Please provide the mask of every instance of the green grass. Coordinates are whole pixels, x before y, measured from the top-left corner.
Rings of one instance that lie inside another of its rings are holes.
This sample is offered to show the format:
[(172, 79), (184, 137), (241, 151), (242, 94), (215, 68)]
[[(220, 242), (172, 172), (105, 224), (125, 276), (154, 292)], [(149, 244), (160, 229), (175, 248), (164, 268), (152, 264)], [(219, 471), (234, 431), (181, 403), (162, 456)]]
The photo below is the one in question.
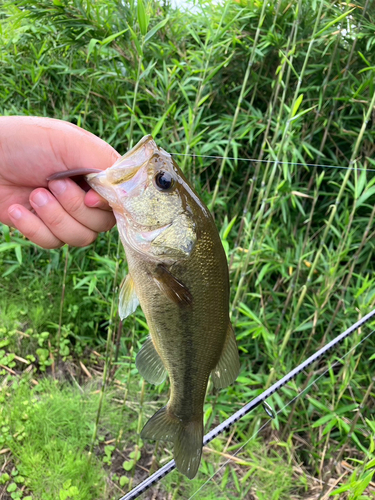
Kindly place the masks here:
[[(112, 391), (107, 394), (103, 404), (98, 434), (92, 455), (88, 452), (96, 419), (99, 392), (92, 383), (80, 387), (73, 376), (74, 384), (40, 377), (38, 383), (25, 376), (17, 380), (11, 378), (0, 393), (1, 409), (1, 429), (0, 440), (1, 448), (11, 453), (12, 460), (6, 462), (0, 477), (0, 484), (14, 499), (37, 498), (48, 500), (58, 498), (97, 499), (115, 498), (121, 494), (121, 487), (128, 484), (127, 475), (128, 465), (135, 456), (132, 451), (118, 454), (113, 443), (120, 429), (127, 423), (127, 435), (121, 434), (121, 444), (124, 449), (134, 446), (136, 413), (128, 409), (122, 412), (117, 392)], [(268, 436), (268, 446), (257, 440), (250, 441), (238, 455), (233, 466), (224, 466), (219, 475), (213, 482), (206, 484), (209, 478), (232, 453), (231, 446), (220, 439), (214, 440), (210, 447), (210, 452), (205, 451), (199, 476), (192, 481), (182, 479), (176, 471), (163, 482), (161, 495), (165, 488), (172, 491), (179, 497), (188, 498), (197, 491), (198, 498), (206, 499), (217, 498), (237, 498), (241, 491), (245, 494), (256, 490), (259, 498), (288, 499), (293, 492), (303, 490), (305, 481), (303, 475), (299, 477), (294, 474), (290, 461), (281, 443), (271, 441), (272, 436)], [(245, 467), (249, 468), (245, 475), (240, 471)]]
[[(221, 439), (216, 439), (210, 446), (211, 452), (204, 451), (202, 466), (199, 475), (192, 481), (177, 479), (177, 474), (173, 474), (164, 481), (167, 487), (175, 491), (179, 498), (189, 498), (195, 494), (194, 498), (207, 500), (216, 499), (225, 500), (235, 498), (250, 498), (252, 494), (263, 500), (268, 499), (288, 500), (296, 493), (302, 493), (307, 482), (303, 475), (295, 473), (283, 447), (269, 439), (266, 447), (262, 441), (256, 440), (249, 442), (231, 465), (225, 465), (225, 461), (231, 454), (231, 450), (223, 451), (223, 443)], [(211, 477), (221, 466), (220, 473), (211, 479)], [(247, 467), (247, 473), (243, 474), (243, 467)]]
[[(374, 12), (371, 2), (345, 3), (321, 1), (228, 2), (222, 7), (203, 1), (194, 12), (183, 13), (150, 0), (141, 13), (133, 2), (62, 0), (15, 1), (0, 7), (1, 30), (0, 113), (5, 114), (43, 115), (71, 121), (99, 135), (123, 153), (144, 134), (152, 132), (159, 144), (174, 156), (214, 214), (230, 263), (231, 309), (243, 367), (237, 383), (215, 395), (210, 388), (204, 412), (208, 428), (223, 420), (375, 306), (374, 249), (375, 183), (374, 138)], [(14, 232), (2, 226), (0, 246), (0, 367), (4, 390), (12, 395), (24, 370), (40, 384), (46, 375), (73, 383), (72, 374), (84, 392), (90, 410), (89, 427), (81, 457), (93, 449), (99, 478), (111, 478), (123, 492), (141, 480), (151, 470), (172, 456), (169, 449), (161, 443), (153, 455), (154, 445), (141, 442), (137, 433), (147, 418), (167, 401), (168, 381), (157, 388), (142, 382), (133, 362), (148, 329), (140, 309), (121, 326), (116, 315), (117, 288), (127, 270), (123, 252), (118, 256), (117, 230), (100, 236), (89, 249), (38, 250)], [(211, 445), (196, 480), (189, 482), (175, 472), (161, 482), (159, 498), (187, 498), (207, 480), (198, 498), (288, 498), (331, 497), (355, 500), (375, 497), (372, 483), (374, 414), (372, 369), (375, 341), (372, 337), (341, 359), (374, 326), (374, 322), (346, 340), (340, 347), (269, 399), (279, 416), (260, 431), (268, 419), (260, 408)], [(113, 449), (100, 447), (101, 421), (119, 412), (124, 414), (110, 430)], [(15, 450), (0, 455), (0, 467), (21, 467), (22, 461)], [(228, 455), (238, 453), (237, 460), (223, 468), (211, 479)], [(74, 477), (62, 473), (60, 485), (70, 480), (65, 489), (77, 486)], [(98, 384), (99, 396), (85, 389), (87, 382)], [(53, 394), (54, 383), (46, 383), (44, 397)], [(191, 153), (232, 158), (190, 157)], [(310, 383), (308, 393), (292, 401)], [(49, 498), (33, 490), (33, 498)], [(60, 302), (63, 282), (66, 297)], [(39, 420), (48, 421), (45, 409)]]
[[(118, 470), (124, 470), (121, 466), (124, 457), (117, 456), (114, 447), (106, 443), (114, 441), (124, 423), (129, 422), (126, 435), (122, 436), (122, 444), (129, 445), (134, 441), (135, 427), (132, 423), (135, 412), (128, 410), (121, 412), (114, 391), (108, 393), (103, 403), (103, 410), (93, 456), (88, 452), (96, 419), (98, 403), (98, 394), (97, 385), (92, 383), (82, 387), (78, 385), (72, 365), (70, 369), (72, 384), (64, 383), (48, 378), (39, 378), (38, 383), (28, 377), (10, 380), (1, 392), (1, 430), (0, 441), (2, 448), (10, 451), (12, 460), (5, 463), (1, 482), (5, 483), (4, 488), (11, 492), (10, 486), (14, 481), (17, 487), (14, 498), (23, 498), (29, 494), (34, 498), (46, 499), (65, 498), (63, 491), (73, 488), (71, 496), (78, 499), (100, 499), (113, 498), (120, 493)], [(110, 471), (109, 467), (114, 459), (116, 471)]]
[(85, 449), (90, 442), (96, 410), (96, 398), (90, 397), (88, 390), (85, 395), (70, 387), (60, 388), (58, 382), (42, 378), (37, 385), (30, 390), (30, 382), (26, 379), (13, 383), (12, 387), (2, 395), (3, 404), (1, 417), (3, 426), (2, 431), (3, 445), (11, 449), (17, 472), (16, 478), (23, 478), (23, 482), (17, 482), (18, 486), (25, 485), (35, 498), (57, 499), (68, 482), (78, 490), (74, 495), (77, 499), (104, 498), (105, 476), (96, 457), (91, 460)]

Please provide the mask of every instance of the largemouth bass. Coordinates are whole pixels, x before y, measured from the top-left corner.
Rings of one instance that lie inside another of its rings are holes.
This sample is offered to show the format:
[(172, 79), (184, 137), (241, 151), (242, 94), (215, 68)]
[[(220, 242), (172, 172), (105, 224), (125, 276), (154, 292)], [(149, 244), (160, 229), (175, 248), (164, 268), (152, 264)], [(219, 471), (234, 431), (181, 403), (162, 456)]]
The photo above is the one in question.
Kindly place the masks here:
[(140, 304), (146, 317), (150, 334), (136, 357), (136, 365), (141, 375), (150, 383), (160, 384), (168, 373), (171, 385), (170, 398), (166, 406), (158, 411), (144, 426), (140, 437), (157, 440), (162, 439), (174, 442), (174, 457), (177, 469), (191, 479), (196, 475), (201, 459), (203, 436), (203, 407), (210, 373), (216, 388), (223, 388), (235, 381), (239, 372), (239, 361), (237, 345), (229, 317), (229, 281), (227, 260), (219, 235), (210, 212), (191, 186), (171, 156), (156, 145), (151, 136), (146, 136), (132, 149), (107, 170), (86, 175), (86, 180), (92, 188), (108, 201), (114, 212), (128, 263), (129, 272), (120, 290), (119, 314), (123, 320)]

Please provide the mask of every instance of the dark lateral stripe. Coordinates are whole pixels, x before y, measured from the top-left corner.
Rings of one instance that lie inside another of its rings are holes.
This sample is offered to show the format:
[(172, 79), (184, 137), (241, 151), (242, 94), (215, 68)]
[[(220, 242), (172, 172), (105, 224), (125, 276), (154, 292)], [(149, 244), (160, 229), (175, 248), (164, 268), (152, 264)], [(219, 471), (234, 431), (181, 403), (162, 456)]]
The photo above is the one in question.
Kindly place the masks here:
[(180, 324), (186, 326), (186, 330), (184, 327), (183, 343), (183, 347), (182, 351), (185, 355), (183, 366), (184, 371), (182, 381), (183, 379), (182, 387), (180, 388), (182, 391), (182, 401), (186, 401), (188, 407), (189, 413), (191, 413), (192, 397), (192, 388), (196, 388), (193, 382), (193, 364), (196, 358), (197, 349), (194, 343), (194, 335), (188, 325), (191, 323), (190, 312), (180, 308), (179, 310)]

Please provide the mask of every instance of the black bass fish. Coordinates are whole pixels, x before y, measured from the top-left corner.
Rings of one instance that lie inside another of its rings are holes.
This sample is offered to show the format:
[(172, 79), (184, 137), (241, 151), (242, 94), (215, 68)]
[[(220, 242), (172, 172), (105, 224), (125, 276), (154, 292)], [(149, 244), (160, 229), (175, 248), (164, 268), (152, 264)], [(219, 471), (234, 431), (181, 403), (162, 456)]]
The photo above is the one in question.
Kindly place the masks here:
[[(123, 320), (140, 304), (146, 317), (151, 336), (146, 340), (136, 358), (136, 365), (141, 375), (151, 384), (160, 384), (168, 373), (171, 385), (170, 398), (166, 406), (158, 411), (146, 424), (140, 437), (157, 440), (162, 439), (174, 442), (174, 458), (178, 470), (191, 479), (197, 474), (201, 458), (203, 437), (203, 407), (210, 373), (216, 388), (222, 388), (234, 382), (238, 375), (240, 366), (237, 345), (229, 317), (229, 281), (227, 260), (218, 232), (210, 212), (191, 186), (171, 156), (156, 145), (151, 136), (146, 136), (110, 168), (86, 175), (87, 183), (107, 201), (113, 209), (130, 270), (120, 290), (119, 314)], [(74, 175), (74, 171), (67, 171), (64, 176)], [(89, 172), (81, 170), (80, 174)]]

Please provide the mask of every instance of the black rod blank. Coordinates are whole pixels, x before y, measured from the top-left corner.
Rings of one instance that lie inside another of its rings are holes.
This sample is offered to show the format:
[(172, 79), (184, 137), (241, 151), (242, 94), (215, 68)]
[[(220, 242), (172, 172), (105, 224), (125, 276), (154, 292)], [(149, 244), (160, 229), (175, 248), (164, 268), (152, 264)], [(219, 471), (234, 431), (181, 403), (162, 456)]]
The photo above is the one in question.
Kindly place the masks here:
[[(204, 436), (203, 445), (206, 445), (223, 432), (227, 430), (234, 424), (265, 401), (270, 396), (277, 391), (294, 378), (303, 370), (326, 353), (375, 316), (375, 309), (373, 310), (311, 356), (266, 390)], [(175, 469), (175, 461), (172, 460), (165, 465), (149, 477), (142, 482), (119, 500), (134, 500), (164, 477), (170, 472)]]

